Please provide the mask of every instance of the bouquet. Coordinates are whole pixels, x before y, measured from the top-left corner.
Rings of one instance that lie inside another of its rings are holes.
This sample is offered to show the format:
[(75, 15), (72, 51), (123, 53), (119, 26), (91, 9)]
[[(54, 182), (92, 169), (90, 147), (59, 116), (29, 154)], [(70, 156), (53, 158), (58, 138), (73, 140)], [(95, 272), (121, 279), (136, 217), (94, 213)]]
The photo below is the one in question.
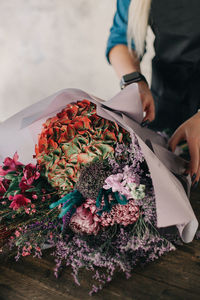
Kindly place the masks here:
[(2, 246), (9, 245), (10, 249), (17, 249), (16, 261), (22, 256), (32, 255), (41, 257), (46, 248), (52, 248), (52, 254), (55, 258), (55, 276), (59, 276), (59, 270), (66, 266), (72, 266), (74, 280), (79, 285), (78, 272), (82, 267), (93, 271), (93, 283), (90, 293), (97, 292), (107, 282), (111, 281), (115, 271), (121, 270), (129, 277), (136, 264), (143, 264), (155, 260), (165, 253), (175, 249), (175, 244), (180, 242), (181, 235), (175, 226), (171, 227), (159, 228), (158, 223), (155, 191), (149, 167), (140, 146), (137, 135), (121, 126), (118, 122), (101, 117), (97, 112), (97, 105), (87, 99), (77, 100), (68, 104), (61, 110), (44, 122), (36, 144), (34, 157), (36, 163), (22, 164), (16, 151), (12, 158), (6, 157), (0, 169), (0, 237)]

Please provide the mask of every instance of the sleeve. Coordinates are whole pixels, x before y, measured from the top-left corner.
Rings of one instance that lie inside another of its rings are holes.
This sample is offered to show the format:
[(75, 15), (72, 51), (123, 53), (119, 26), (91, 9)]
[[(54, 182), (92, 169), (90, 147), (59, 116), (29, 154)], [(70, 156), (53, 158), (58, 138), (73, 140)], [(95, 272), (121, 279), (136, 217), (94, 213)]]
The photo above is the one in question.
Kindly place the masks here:
[[(117, 8), (116, 12), (114, 16), (113, 23), (111, 27), (110, 32), (107, 43), (106, 52), (106, 57), (108, 62), (110, 63), (109, 58), (109, 53), (112, 48), (116, 45), (118, 44), (122, 44), (126, 45), (128, 44), (127, 39), (127, 29), (128, 17), (128, 13), (129, 7), (131, 0), (117, 0)], [(132, 48), (135, 49), (134, 43), (132, 43)]]

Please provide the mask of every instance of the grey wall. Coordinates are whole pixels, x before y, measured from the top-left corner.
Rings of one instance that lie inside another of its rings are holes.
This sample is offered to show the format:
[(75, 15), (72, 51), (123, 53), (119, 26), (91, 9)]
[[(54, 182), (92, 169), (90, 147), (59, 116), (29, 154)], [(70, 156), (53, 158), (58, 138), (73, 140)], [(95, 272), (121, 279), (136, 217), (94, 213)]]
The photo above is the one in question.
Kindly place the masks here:
[[(71, 87), (79, 88), (91, 93), (101, 98), (108, 99), (119, 91), (118, 80), (113, 70), (108, 64), (105, 59), (105, 52), (106, 42), (115, 9), (116, 0), (0, 0), (0, 7), (0, 122), (23, 108), (61, 89)], [(145, 63), (148, 72), (147, 64)]]

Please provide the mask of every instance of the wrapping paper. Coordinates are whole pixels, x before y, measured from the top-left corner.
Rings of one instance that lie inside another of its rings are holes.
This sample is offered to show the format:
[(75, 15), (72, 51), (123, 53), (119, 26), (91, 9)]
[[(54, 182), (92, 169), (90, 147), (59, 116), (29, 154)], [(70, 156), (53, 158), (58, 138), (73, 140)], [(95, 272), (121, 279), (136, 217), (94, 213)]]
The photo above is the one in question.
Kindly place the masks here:
[(137, 137), (150, 171), (155, 192), (157, 215), (157, 224), (158, 228), (176, 225), (179, 231), (183, 241), (187, 243), (192, 241), (198, 227), (198, 222), (189, 201), (189, 194), (191, 183), (190, 177), (183, 177), (182, 174), (189, 163), (167, 150), (167, 141), (163, 136), (146, 128), (142, 128), (140, 124), (143, 118), (143, 114), (142, 107), (137, 87), (137, 84), (131, 84), (111, 99), (106, 102), (81, 90), (75, 89), (68, 89), (62, 90), (47, 98), (23, 110), (7, 120), (0, 125), (0, 136), (1, 140), (0, 151), (0, 165), (6, 156), (12, 156), (17, 150), (21, 161), (25, 164), (33, 162), (34, 149), (43, 124), (47, 118), (53, 116), (69, 103), (79, 100), (87, 99), (97, 105), (97, 114), (105, 118), (116, 122), (130, 132), (134, 132)]

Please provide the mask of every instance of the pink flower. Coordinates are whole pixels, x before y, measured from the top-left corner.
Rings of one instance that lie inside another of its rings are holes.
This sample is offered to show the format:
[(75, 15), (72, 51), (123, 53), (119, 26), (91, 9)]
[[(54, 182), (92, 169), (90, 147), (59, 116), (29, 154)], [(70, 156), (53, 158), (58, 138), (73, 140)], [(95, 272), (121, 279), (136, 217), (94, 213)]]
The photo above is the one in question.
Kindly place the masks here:
[[(94, 210), (93, 210), (93, 206), (95, 202), (95, 200), (88, 199), (85, 203), (78, 207), (75, 214), (72, 217), (69, 224), (73, 231), (77, 233), (81, 233), (92, 234), (96, 235), (98, 232), (100, 228), (99, 217), (96, 215)], [(87, 208), (85, 206), (86, 204)], [(92, 211), (90, 209), (91, 207)]]
[(121, 173), (117, 173), (119, 174), (111, 175), (105, 179), (105, 185), (102, 187), (107, 190), (111, 188), (113, 192), (118, 192), (123, 195), (128, 199), (130, 199), (132, 198), (128, 187), (126, 185), (126, 181), (124, 179), (124, 175)]
[(28, 185), (31, 185), (32, 184), (34, 180), (36, 180), (40, 177), (40, 173), (37, 170), (36, 166), (30, 163), (31, 164), (26, 165), (23, 172), (24, 173), (24, 177), (23, 177), (26, 181)]
[(10, 180), (0, 177), (0, 200), (4, 195), (4, 194), (7, 190), (9, 186), (10, 182)]
[(20, 182), (19, 185), (20, 188), (22, 192), (24, 192), (29, 189), (30, 189), (31, 186), (27, 184), (26, 178), (25, 180), (24, 177), (23, 177)]
[(31, 251), (32, 247), (30, 244), (28, 247), (24, 246), (22, 250), (23, 252), (22, 251), (22, 256), (27, 256), (31, 254)]
[(30, 208), (25, 208), (25, 210), (26, 214), (30, 214)]
[(128, 204), (124, 205), (120, 205), (120, 204), (113, 206), (110, 212), (103, 212), (102, 216), (101, 217), (101, 226), (105, 227), (114, 225), (114, 223), (117, 223), (126, 226), (130, 224), (132, 224), (136, 222), (139, 216), (139, 207), (135, 205), (135, 201), (132, 199), (133, 200), (129, 200)]
[(23, 251), (22, 254), (23, 257), (30, 255), (30, 253), (25, 251)]
[(4, 161), (4, 166), (2, 167), (0, 167), (0, 174), (1, 176), (5, 176), (8, 173), (12, 171), (16, 171), (18, 167), (22, 165), (23, 164), (18, 161), (19, 156), (18, 155), (16, 151), (12, 159), (9, 157), (7, 157)]
[(12, 201), (12, 202), (9, 207), (12, 208), (14, 209), (12, 210), (17, 210), (22, 207), (26, 207), (28, 204), (29, 202), (30, 204), (31, 200), (25, 197), (21, 194), (18, 194), (14, 196), (9, 196), (9, 200)]
[(3, 181), (0, 181), (0, 200), (2, 198), (6, 191), (6, 189), (3, 183)]
[(105, 184), (106, 183), (103, 187), (104, 189), (108, 189), (112, 188), (113, 193), (114, 192), (122, 190), (121, 189), (121, 183), (123, 179), (123, 174), (121, 173), (117, 173), (119, 174), (111, 175), (105, 180)]
[(22, 191), (23, 192), (30, 188), (33, 182), (39, 178), (40, 177), (40, 173), (37, 170), (36, 166), (30, 163), (31, 164), (26, 165), (23, 171), (24, 176), (22, 178), (20, 184), (19, 182), (19, 186)]
[(19, 237), (21, 233), (17, 230), (15, 232), (15, 236), (18, 237)]

